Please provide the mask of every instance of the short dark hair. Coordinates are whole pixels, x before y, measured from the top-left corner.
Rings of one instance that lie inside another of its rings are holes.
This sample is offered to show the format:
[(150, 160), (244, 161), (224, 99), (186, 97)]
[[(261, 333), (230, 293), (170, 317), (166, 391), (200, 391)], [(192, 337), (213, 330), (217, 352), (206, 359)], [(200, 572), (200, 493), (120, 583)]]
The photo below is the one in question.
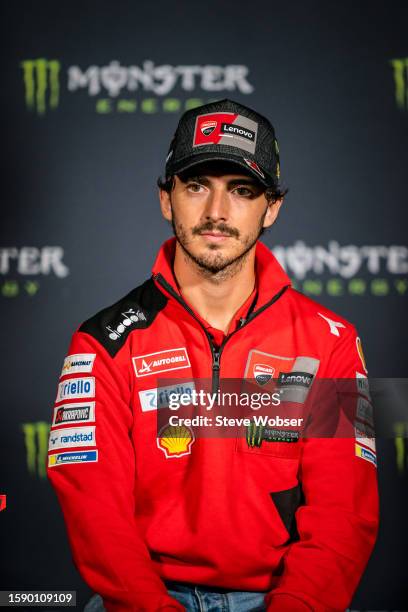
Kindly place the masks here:
[[(267, 201), (272, 203), (284, 197), (288, 193), (289, 189), (287, 188), (282, 189), (280, 185), (275, 183), (271, 186), (262, 188)], [(157, 180), (157, 185), (160, 189), (170, 193), (174, 187), (175, 184), (174, 175), (163, 178), (159, 177)], [(186, 171), (181, 175), (184, 181), (189, 175), (193, 177), (193, 170), (189, 173)]]

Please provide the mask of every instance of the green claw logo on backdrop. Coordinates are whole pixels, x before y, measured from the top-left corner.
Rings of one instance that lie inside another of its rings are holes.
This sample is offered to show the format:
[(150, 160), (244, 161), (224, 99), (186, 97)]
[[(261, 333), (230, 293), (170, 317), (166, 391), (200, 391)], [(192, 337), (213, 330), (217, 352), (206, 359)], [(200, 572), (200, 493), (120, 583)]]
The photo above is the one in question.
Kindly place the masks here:
[(46, 476), (46, 463), (48, 448), (48, 442), (50, 427), (49, 422), (39, 421), (37, 422), (26, 423), (22, 424), (26, 453), (27, 468), (30, 475), (44, 479)]
[(408, 57), (405, 58), (393, 59), (390, 62), (393, 68), (393, 74), (395, 90), (395, 98), (397, 106), (402, 110), (408, 110)]
[(44, 115), (48, 107), (52, 111), (58, 107), (60, 94), (60, 62), (56, 60), (40, 59), (22, 61), (23, 74), (25, 89), (25, 100), (27, 108), (31, 111), (35, 111), (40, 115)]
[[(43, 58), (23, 60), (20, 65), (23, 75), (26, 108), (35, 115), (43, 116), (59, 107), (61, 94), (67, 99), (67, 95), (74, 95), (78, 92), (94, 103), (93, 111), (101, 115), (113, 113), (129, 114), (139, 112), (146, 114), (167, 113), (178, 113), (214, 100), (235, 91), (241, 94), (251, 94), (255, 89), (249, 81), (249, 68), (244, 65), (235, 64), (227, 65), (157, 65), (151, 60), (145, 60), (139, 65), (123, 65), (117, 60), (110, 61), (107, 65), (93, 65), (83, 68), (77, 65), (63, 67), (59, 60)], [(183, 91), (181, 96), (174, 97), (174, 91)]]

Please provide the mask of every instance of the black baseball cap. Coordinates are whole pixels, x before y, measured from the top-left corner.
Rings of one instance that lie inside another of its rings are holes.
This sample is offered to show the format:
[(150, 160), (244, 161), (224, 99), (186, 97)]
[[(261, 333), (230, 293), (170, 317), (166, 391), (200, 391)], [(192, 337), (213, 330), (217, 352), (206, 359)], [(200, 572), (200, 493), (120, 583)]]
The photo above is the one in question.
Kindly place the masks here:
[(267, 187), (276, 186), (280, 177), (279, 149), (273, 126), (266, 118), (250, 108), (228, 99), (224, 99), (186, 111), (181, 117), (167, 155), (165, 172), (167, 177), (173, 176), (193, 167), (197, 164), (216, 160), (232, 162), (248, 171)]

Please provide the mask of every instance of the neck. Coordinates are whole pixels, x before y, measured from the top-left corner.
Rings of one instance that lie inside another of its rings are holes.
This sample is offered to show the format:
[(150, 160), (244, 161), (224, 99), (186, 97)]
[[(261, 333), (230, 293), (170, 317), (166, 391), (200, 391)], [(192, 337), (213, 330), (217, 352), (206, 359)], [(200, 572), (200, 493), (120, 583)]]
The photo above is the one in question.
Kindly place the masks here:
[(227, 333), (230, 323), (237, 311), (251, 294), (255, 286), (256, 279), (255, 270), (255, 244), (241, 260), (216, 274), (209, 273), (198, 266), (188, 255), (177, 241), (174, 262), (174, 274), (182, 295), (198, 314), (212, 326)]

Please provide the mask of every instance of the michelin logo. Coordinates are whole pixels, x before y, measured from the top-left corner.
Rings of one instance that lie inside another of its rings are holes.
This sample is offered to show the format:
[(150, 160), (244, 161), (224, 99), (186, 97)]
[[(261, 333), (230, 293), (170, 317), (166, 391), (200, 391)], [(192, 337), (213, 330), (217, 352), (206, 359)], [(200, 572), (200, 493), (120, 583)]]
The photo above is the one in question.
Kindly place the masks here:
[(372, 463), (373, 465), (377, 466), (377, 458), (376, 453), (356, 443), (355, 446), (355, 455), (358, 457), (368, 461)]
[(95, 393), (95, 377), (85, 377), (83, 378), (75, 378), (63, 381), (64, 382), (59, 383), (56, 401), (57, 402), (67, 399), (85, 398), (94, 397)]
[(72, 354), (74, 355), (69, 355), (65, 358), (62, 370), (60, 376), (77, 373), (88, 373), (92, 371), (94, 362), (96, 355), (94, 354)]
[(93, 450), (91, 451), (85, 451), (80, 453), (76, 452), (67, 452), (57, 453), (49, 456), (48, 466), (52, 467), (65, 464), (73, 463), (98, 462), (98, 450)]
[(95, 433), (95, 426), (83, 427), (66, 428), (54, 430), (51, 430), (49, 438), (49, 451), (61, 448), (77, 446), (96, 446)]

